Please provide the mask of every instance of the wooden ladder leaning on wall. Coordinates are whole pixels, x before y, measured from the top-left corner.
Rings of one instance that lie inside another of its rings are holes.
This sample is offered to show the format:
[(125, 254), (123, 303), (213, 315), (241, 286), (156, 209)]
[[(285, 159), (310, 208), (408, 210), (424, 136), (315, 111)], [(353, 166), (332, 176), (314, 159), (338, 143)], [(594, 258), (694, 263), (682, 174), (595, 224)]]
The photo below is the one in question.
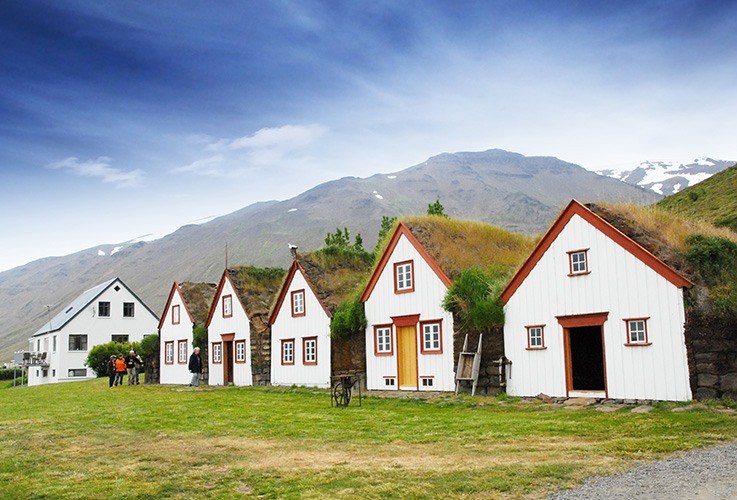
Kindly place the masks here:
[(478, 346), (476, 352), (468, 352), (468, 334), (465, 335), (462, 351), (459, 354), (456, 375), (456, 381), (455, 394), (458, 395), (461, 381), (468, 381), (472, 382), (471, 395), (474, 396), (478, 380), (480, 366), (482, 343), (482, 334), (479, 334)]

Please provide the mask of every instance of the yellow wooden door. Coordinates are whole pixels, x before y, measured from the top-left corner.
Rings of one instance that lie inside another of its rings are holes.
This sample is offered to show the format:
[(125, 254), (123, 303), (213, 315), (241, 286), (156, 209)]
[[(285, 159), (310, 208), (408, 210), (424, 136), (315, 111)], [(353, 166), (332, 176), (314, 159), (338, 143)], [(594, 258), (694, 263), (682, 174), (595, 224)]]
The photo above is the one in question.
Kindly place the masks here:
[(410, 326), (406, 327), (401, 327), (397, 328), (398, 344), (398, 368), (399, 388), (404, 388), (408, 387), (417, 388), (418, 383), (417, 372), (417, 355), (416, 332), (415, 326)]

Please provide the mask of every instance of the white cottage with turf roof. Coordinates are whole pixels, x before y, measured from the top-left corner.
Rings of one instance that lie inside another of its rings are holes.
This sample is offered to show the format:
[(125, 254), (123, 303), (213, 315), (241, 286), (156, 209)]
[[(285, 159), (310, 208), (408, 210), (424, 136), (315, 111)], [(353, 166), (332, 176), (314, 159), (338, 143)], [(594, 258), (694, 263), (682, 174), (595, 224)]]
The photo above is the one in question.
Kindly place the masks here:
[[(215, 283), (195, 283), (185, 282), (180, 284), (174, 281), (171, 289), (158, 326), (160, 338), (160, 384), (188, 384), (191, 380), (191, 375), (188, 369), (188, 363), (193, 347), (193, 332), (195, 327), (205, 325), (216, 287)], [(205, 353), (201, 353), (204, 362), (206, 358)]]
[(508, 394), (516, 396), (534, 396), (541, 393), (558, 397), (584, 396), (602, 398), (667, 400), (684, 401), (692, 398), (684, 330), (684, 289), (693, 286), (688, 280), (593, 211), (574, 200), (564, 210), (502, 293), (505, 311), (504, 343), (506, 356), (512, 363), (506, 377)]
[(229, 385), (248, 386), (252, 385), (250, 328), (249, 317), (239, 296), (238, 291), (229, 270), (227, 268), (223, 273), (214, 297), (208, 316), (207, 323), (209, 348), (208, 357), (208, 385)]
[[(429, 216), (404, 219), (398, 224), (379, 259), (362, 294), (368, 326), (365, 335), (367, 385), (369, 389), (395, 390), (454, 391), (456, 361), (466, 333), (473, 339), (470, 348), (476, 350), (478, 332), (456, 331), (453, 314), (442, 308), (443, 300), (454, 279), (467, 269), (514, 269), (531, 248), (530, 239), (484, 223)], [(493, 338), (488, 334), (484, 339), (486, 357), (481, 360), (482, 370), (487, 371), (486, 365), (501, 356), (501, 331)]]
[(116, 277), (85, 291), (48, 322), (36, 331), (29, 341), (35, 364), (28, 369), (28, 384), (33, 385), (89, 379), (97, 377), (92, 370), (84, 365), (90, 350), (97, 345), (112, 342), (140, 342), (144, 336), (156, 334), (158, 318), (148, 307), (121, 279)]
[(300, 385), (326, 388), (330, 386), (331, 376), (331, 338), (330, 329), (331, 315), (316, 291), (300, 261), (295, 257), (270, 315), (272, 356), (271, 361), (271, 385)]

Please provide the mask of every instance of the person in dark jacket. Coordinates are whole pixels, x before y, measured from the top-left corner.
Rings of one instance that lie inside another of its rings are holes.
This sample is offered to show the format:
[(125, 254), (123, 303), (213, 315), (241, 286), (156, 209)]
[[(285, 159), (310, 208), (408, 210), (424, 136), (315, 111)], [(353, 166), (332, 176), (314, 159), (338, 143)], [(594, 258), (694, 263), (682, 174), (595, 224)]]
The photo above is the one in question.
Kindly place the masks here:
[(139, 356), (137, 356), (134, 350), (131, 350), (125, 358), (126, 367), (128, 375), (128, 385), (138, 385), (137, 377), (137, 373), (140, 365), (142, 365), (142, 361)]
[(189, 385), (197, 387), (199, 383), (200, 376), (202, 372), (202, 360), (200, 354), (200, 347), (195, 347), (190, 357), (188, 366), (189, 370), (193, 375), (191, 381)]
[(107, 369), (107, 373), (109, 377), (109, 387), (112, 388), (116, 377), (116, 372), (115, 365), (116, 355), (111, 355), (106, 367)]

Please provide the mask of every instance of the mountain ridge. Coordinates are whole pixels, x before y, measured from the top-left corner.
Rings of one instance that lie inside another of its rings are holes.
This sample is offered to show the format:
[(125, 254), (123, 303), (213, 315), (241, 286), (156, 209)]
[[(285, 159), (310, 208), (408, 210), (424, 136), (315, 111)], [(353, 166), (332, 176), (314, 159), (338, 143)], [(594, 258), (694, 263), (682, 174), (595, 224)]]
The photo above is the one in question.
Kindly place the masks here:
[(227, 242), (230, 263), (266, 266), (287, 266), (290, 260), (287, 244), (296, 244), (304, 251), (320, 248), (326, 233), (338, 227), (348, 227), (353, 234), (361, 233), (366, 247), (373, 248), (382, 216), (404, 216), (425, 214), (428, 204), (440, 198), (449, 216), (486, 222), (525, 234), (535, 234), (544, 231), (563, 206), (573, 197), (586, 201), (605, 201), (649, 204), (661, 198), (656, 194), (600, 175), (554, 157), (530, 157), (497, 149), (480, 152), (442, 153), (409, 168), (362, 178), (346, 177), (322, 183), (288, 200), (259, 202), (199, 225), (186, 225), (160, 239), (125, 246), (110, 256), (111, 249), (121, 244), (100, 245), (65, 256), (40, 259), (0, 274), (0, 320), (5, 328), (0, 334), (0, 359), (7, 358), (12, 349), (23, 348), (27, 337), (47, 314), (46, 304), (55, 304), (52, 313), (72, 300), (83, 290), (118, 275), (155, 311), (160, 311), (172, 281), (217, 281), (225, 265), (225, 246)]

